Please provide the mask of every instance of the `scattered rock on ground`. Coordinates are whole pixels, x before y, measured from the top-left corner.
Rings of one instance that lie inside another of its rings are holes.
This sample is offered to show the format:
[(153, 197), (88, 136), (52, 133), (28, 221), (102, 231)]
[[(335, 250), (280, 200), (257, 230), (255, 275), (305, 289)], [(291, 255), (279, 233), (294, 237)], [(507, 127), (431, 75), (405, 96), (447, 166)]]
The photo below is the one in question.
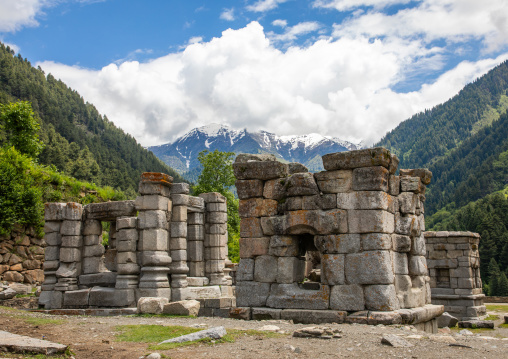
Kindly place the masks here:
[(431, 335), (429, 338), (434, 341), (444, 343), (456, 343), (456, 341), (452, 336), (446, 335)]
[(146, 359), (161, 359), (161, 355), (158, 353), (151, 353), (150, 355), (146, 356)]
[(462, 321), (458, 322), (459, 329), (460, 328), (481, 328), (494, 329), (494, 322), (492, 321), (478, 320), (470, 320), (466, 321)]
[(0, 300), (5, 300), (13, 298), (17, 293), (14, 289), (10, 288), (8, 288), (0, 292)]
[(184, 300), (182, 301), (172, 302), (164, 305), (163, 313), (167, 314), (176, 315), (197, 316), (200, 308), (200, 302), (196, 300)]
[(412, 344), (403, 338), (399, 336), (392, 334), (387, 334), (385, 335), (384, 335), (381, 341), (382, 344), (390, 345), (396, 348), (407, 347), (413, 347), (413, 344)]
[(293, 333), (293, 337), (308, 338), (316, 338), (325, 339), (340, 338), (342, 337), (340, 329), (332, 329), (328, 327), (323, 327), (313, 326), (311, 327), (307, 327), (297, 330)]
[(437, 318), (437, 320), (438, 328), (449, 327), (453, 327), (458, 323), (458, 319), (447, 312), (444, 312), (442, 315)]
[(158, 344), (171, 343), (179, 343), (197, 340), (205, 338), (218, 339), (222, 338), (223, 336), (227, 334), (225, 328), (222, 326), (220, 326), (197, 332), (175, 338), (169, 339)]
[(257, 330), (263, 331), (276, 332), (280, 330), (281, 329), (277, 326), (273, 325), (266, 325), (262, 327)]
[(460, 335), (467, 336), (473, 336), (474, 334), (470, 331), (466, 329), (464, 329), (460, 331), (459, 332), (458, 334)]
[(143, 297), (138, 300), (137, 306), (139, 313), (156, 314), (162, 314), (164, 305), (169, 302), (168, 298), (156, 297)]

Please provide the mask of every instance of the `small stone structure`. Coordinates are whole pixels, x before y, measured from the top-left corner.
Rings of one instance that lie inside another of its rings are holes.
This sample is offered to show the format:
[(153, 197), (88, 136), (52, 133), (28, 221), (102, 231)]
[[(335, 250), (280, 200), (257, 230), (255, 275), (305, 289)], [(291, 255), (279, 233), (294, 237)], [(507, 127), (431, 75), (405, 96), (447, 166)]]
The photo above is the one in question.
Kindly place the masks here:
[(476, 233), (466, 232), (443, 232), (424, 232), (427, 250), (427, 263), (429, 270), (431, 291), (432, 291), (432, 304), (444, 305), (444, 310), (460, 320), (475, 319), (486, 314), (486, 307), (482, 304), (485, 296), (482, 292), (482, 282), (480, 276), (479, 250), (478, 250), (480, 235)]
[(297, 322), (350, 322), (374, 324), (408, 323), (415, 324), (428, 331), (437, 331), (435, 318), (443, 312), (443, 306), (431, 305), (431, 295), (425, 255), (424, 216), (425, 186), (430, 183), (431, 173), (427, 170), (401, 170), (397, 176), (398, 158), (382, 147), (355, 151), (327, 154), (322, 157), (325, 171), (313, 174), (300, 164), (285, 164), (277, 161), (273, 155), (238, 155), (233, 165), (240, 204), (239, 208), (241, 220), (240, 261), (236, 276), (237, 307), (234, 315), (254, 319), (291, 319)]
[[(39, 302), (46, 309), (62, 308), (135, 307), (139, 297), (163, 297), (171, 301), (208, 298), (223, 299), (231, 306), (234, 302), (231, 279), (225, 266), (227, 255), (227, 213), (225, 197), (218, 193), (206, 193), (196, 197), (189, 195), (189, 186), (184, 183), (172, 184), (172, 177), (161, 173), (143, 173), (139, 187), (140, 196), (134, 201), (122, 201), (90, 204), (85, 206), (75, 203), (46, 203), (45, 208), (45, 238), (46, 244), (44, 270), (45, 278)], [(109, 242), (107, 250), (102, 244), (103, 222), (109, 222)]]

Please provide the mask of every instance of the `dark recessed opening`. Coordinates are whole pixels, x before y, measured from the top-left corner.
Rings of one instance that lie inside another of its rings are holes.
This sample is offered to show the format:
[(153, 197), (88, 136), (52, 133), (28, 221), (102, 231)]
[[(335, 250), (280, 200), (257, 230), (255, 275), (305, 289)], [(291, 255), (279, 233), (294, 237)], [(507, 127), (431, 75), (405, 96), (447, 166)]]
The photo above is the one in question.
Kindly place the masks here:
[(447, 268), (437, 268), (436, 271), (437, 278), (436, 279), (437, 284), (436, 282), (437, 287), (444, 288), (450, 288), (450, 276), (449, 269)]

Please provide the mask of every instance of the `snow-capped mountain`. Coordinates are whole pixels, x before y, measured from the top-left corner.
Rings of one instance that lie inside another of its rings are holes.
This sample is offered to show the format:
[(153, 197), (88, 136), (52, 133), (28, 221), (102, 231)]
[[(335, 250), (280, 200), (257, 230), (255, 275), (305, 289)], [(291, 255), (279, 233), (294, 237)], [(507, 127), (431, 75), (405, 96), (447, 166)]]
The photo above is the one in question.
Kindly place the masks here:
[(318, 171), (323, 170), (321, 156), (327, 153), (338, 152), (359, 149), (361, 145), (352, 143), (336, 138), (313, 133), (313, 134), (294, 136), (278, 136), (272, 133), (264, 131), (256, 132), (250, 132), (245, 129), (239, 131), (233, 130), (225, 125), (211, 124), (206, 126), (195, 128), (172, 143), (148, 148), (159, 158), (174, 169), (181, 173), (192, 171), (199, 167), (198, 154), (204, 149), (241, 153), (271, 153), (283, 160), (290, 162), (298, 162), (304, 164), (312, 171)]

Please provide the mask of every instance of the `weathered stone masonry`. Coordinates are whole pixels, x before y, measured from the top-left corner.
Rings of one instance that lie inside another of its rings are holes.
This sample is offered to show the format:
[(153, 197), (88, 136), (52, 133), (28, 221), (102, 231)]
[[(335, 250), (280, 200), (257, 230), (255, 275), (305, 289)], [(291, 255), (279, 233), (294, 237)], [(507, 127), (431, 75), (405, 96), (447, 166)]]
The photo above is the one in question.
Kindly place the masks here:
[[(172, 177), (159, 173), (143, 173), (139, 187), (140, 196), (134, 201), (125, 201), (90, 204), (85, 206), (75, 203), (47, 203), (45, 209), (45, 238), (46, 244), (44, 270), (45, 278), (39, 303), (47, 309), (61, 308), (116, 307), (135, 307), (139, 297), (164, 297), (171, 301), (207, 298), (229, 298), (229, 306), (234, 305), (231, 277), (227, 275), (231, 269), (225, 269), (227, 254), (227, 230), (226, 199), (218, 193), (206, 193), (196, 197), (190, 196), (188, 184), (172, 184)], [(102, 244), (102, 222), (110, 222), (109, 243), (107, 252)]]
[[(424, 217), (425, 186), (430, 183), (431, 173), (427, 170), (400, 170), (400, 176), (395, 175), (399, 160), (383, 147), (357, 151), (328, 154), (322, 157), (325, 171), (313, 174), (300, 164), (283, 164), (270, 155), (239, 155), (233, 165), (240, 204), (241, 227), (240, 254), (241, 258), (237, 272), (237, 306), (254, 319), (270, 317), (301, 321), (382, 323), (427, 323), (427, 330), (435, 330), (434, 318), (443, 312), (443, 307), (431, 305), (431, 296), (425, 256)], [(302, 283), (316, 257), (320, 258), (321, 277), (318, 282)]]
[(482, 284), (480, 276), (480, 261), (478, 248), (480, 237), (477, 233), (465, 232), (452, 232), (443, 231), (439, 232), (425, 232), (427, 251), (427, 260), (430, 278), (430, 285), (432, 292), (432, 304), (444, 305), (444, 310), (460, 320), (475, 319), (486, 314), (486, 308), (483, 303), (484, 295), (482, 291)]

